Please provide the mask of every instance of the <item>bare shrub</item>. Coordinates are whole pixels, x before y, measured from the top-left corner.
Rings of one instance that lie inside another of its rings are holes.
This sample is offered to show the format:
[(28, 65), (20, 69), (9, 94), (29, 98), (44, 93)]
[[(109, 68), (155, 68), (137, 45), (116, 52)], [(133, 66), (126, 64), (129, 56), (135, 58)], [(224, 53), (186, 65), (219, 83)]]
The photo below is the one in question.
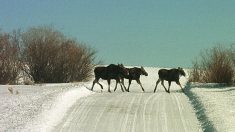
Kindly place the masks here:
[(50, 27), (38, 27), (36, 28), (32, 28), (27, 31), (23, 35), (22, 39), (24, 44), (24, 55), (25, 61), (29, 67), (30, 71), (30, 74), (33, 78), (36, 83), (44, 82), (48, 83), (65, 82), (78, 81), (87, 80), (91, 76), (91, 72), (93, 65), (95, 57), (95, 51), (80, 43), (74, 40), (65, 38), (63, 34), (56, 30)]
[(234, 50), (228, 49), (220, 45), (208, 50), (205, 50), (205, 51), (201, 53), (200, 60), (195, 60), (197, 61), (193, 62), (193, 68), (190, 74), (190, 78), (189, 81), (194, 82), (213, 83), (221, 83), (232, 84), (233, 82), (235, 71), (234, 64), (233, 58), (234, 59), (233, 53), (234, 55)]
[(57, 80), (61, 80), (63, 82), (79, 81), (83, 81), (88, 80), (91, 75), (94, 61), (95, 59), (95, 54), (96, 52), (88, 47), (73, 40), (67, 40), (60, 45), (60, 49), (58, 52), (56, 61), (55, 66), (55, 75), (58, 77)]
[(17, 76), (19, 73), (21, 67), (21, 63), (19, 59), (19, 39), (17, 35), (16, 37), (16, 33), (11, 34), (5, 33), (0, 33), (0, 84), (5, 84), (9, 83), (11, 84), (15, 84)]
[(30, 29), (22, 35), (22, 39), (24, 44), (24, 58), (30, 70), (30, 74), (33, 78), (35, 82), (50, 82), (53, 78), (52, 71), (51, 73), (52, 65), (53, 61), (56, 61), (56, 56), (58, 49), (59, 51), (59, 46), (64, 38), (62, 34), (52, 28), (48, 27), (39, 27), (35, 28)]

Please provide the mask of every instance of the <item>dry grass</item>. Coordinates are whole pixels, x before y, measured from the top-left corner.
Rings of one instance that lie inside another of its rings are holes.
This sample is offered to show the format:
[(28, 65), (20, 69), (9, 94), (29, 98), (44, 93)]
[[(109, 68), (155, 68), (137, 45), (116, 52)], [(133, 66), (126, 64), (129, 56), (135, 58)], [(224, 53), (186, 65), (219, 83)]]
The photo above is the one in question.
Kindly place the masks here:
[(201, 53), (200, 60), (195, 60), (197, 61), (193, 62), (193, 68), (190, 74), (190, 78), (189, 81), (193, 82), (212, 83), (221, 83), (232, 84), (234, 81), (235, 71), (234, 56), (231, 54), (234, 54), (234, 50), (224, 48), (223, 46), (217, 46), (209, 50), (205, 50), (205, 51)]

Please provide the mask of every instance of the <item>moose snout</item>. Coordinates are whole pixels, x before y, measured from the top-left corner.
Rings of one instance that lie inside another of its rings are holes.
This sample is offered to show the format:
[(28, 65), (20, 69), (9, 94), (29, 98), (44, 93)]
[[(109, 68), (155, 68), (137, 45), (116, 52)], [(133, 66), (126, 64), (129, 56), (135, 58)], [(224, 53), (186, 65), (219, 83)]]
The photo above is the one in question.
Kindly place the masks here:
[(145, 76), (148, 76), (148, 73), (146, 71)]

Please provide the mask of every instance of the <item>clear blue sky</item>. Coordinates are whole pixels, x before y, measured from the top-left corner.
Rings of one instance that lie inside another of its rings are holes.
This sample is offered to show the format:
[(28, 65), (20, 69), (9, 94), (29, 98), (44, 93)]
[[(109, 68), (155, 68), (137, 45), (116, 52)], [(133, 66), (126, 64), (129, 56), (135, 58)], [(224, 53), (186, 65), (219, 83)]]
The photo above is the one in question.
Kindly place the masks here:
[(160, 66), (158, 67), (190, 67), (193, 59), (198, 56), (201, 50), (214, 46), (218, 43), (222, 43), (228, 45), (235, 42), (235, 0), (68, 0), (66, 3), (65, 0), (0, 0), (0, 28), (4, 31), (8, 32), (14, 29), (20, 28), (26, 31), (30, 26), (51, 25), (68, 36), (86, 43), (98, 51), (98, 58), (103, 60), (106, 64), (113, 63), (123, 63), (127, 65)]

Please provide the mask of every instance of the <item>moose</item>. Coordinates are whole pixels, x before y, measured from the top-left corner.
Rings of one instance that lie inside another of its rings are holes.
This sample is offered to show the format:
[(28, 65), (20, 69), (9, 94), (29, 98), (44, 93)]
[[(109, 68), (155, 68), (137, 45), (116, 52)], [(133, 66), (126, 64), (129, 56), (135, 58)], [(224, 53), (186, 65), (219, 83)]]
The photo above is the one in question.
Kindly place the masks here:
[[(175, 81), (177, 85), (178, 84), (181, 88), (183, 92), (184, 92), (184, 91), (179, 81), (179, 79), (181, 75), (185, 76), (185, 73), (183, 69), (179, 67), (177, 68), (179, 69), (173, 68), (175, 69), (166, 70), (168, 69), (160, 69), (158, 72), (159, 78), (156, 83), (155, 89), (154, 90), (154, 94), (157, 88), (158, 83), (161, 81), (161, 83), (164, 88), (166, 92), (170, 93), (170, 86), (172, 81)], [(168, 91), (164, 85), (164, 80), (168, 81), (169, 86)]]
[[(122, 65), (124, 64), (117, 64), (119, 65), (111, 64), (106, 67), (102, 66), (101, 67), (97, 67), (94, 69), (95, 79), (93, 82), (91, 90), (93, 91), (93, 88), (95, 84), (96, 83), (100, 85), (101, 89), (103, 89), (103, 86), (99, 83), (99, 79), (107, 80), (108, 84), (108, 92), (112, 92), (110, 90), (110, 85), (111, 79), (115, 79), (116, 80), (116, 84), (115, 89), (117, 88), (117, 83), (119, 83), (121, 87), (121, 90), (124, 92), (123, 88), (120, 82), (120, 79), (124, 76), (128, 76), (129, 74), (128, 70)], [(124, 85), (125, 91), (126, 89)]]
[[(143, 92), (145, 91), (140, 81), (140, 75), (143, 75), (148, 76), (148, 74), (142, 66), (141, 67), (141, 68), (134, 67), (132, 68), (125, 68), (129, 71), (129, 75), (124, 75), (121, 79), (123, 85), (125, 86), (124, 83), (124, 78), (128, 79), (129, 80), (129, 84), (127, 89), (126, 90), (128, 93), (129, 91), (129, 90), (132, 80), (136, 80), (136, 81), (141, 87)], [(116, 90), (115, 88), (114, 91)]]

